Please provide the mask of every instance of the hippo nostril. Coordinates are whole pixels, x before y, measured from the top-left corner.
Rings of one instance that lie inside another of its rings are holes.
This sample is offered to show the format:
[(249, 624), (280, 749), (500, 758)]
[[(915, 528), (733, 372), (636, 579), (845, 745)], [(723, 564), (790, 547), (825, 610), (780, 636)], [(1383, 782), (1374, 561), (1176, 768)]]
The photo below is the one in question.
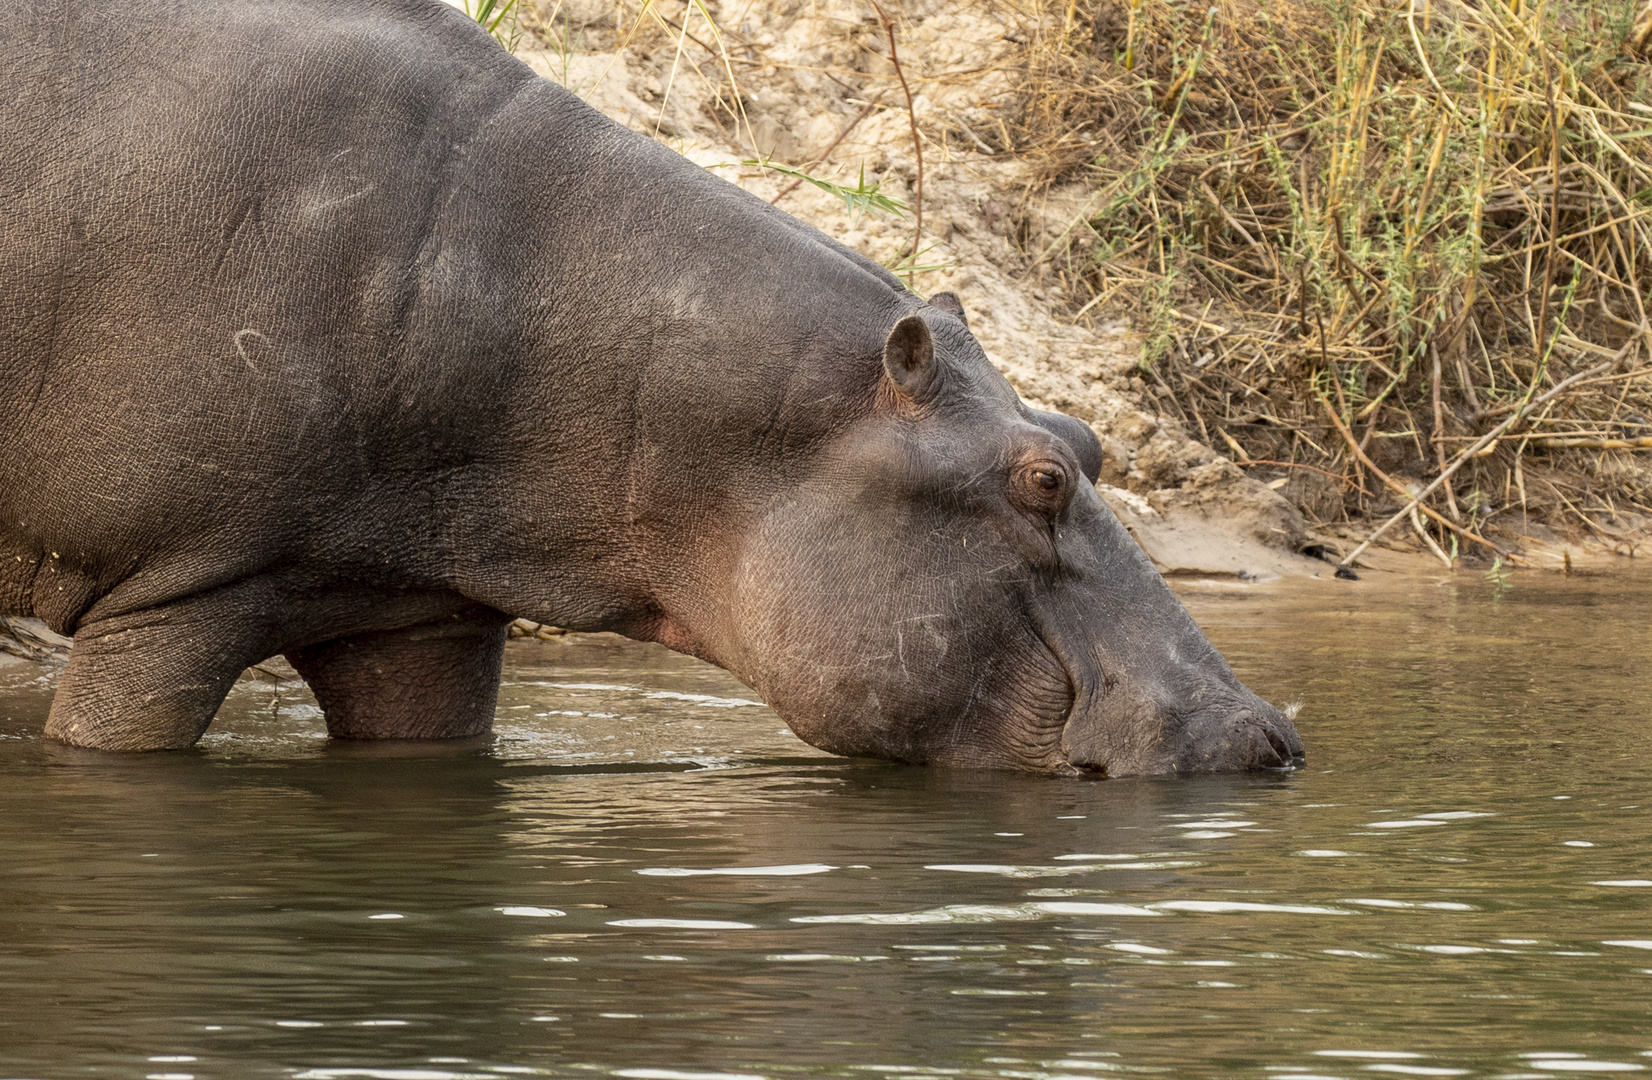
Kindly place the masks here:
[(1095, 763), (1079, 761), (1063, 760), (1053, 770), (1054, 775), (1069, 778), (1087, 776), (1097, 779), (1106, 779), (1108, 774), (1106, 762)]
[(1247, 713), (1235, 722), (1234, 729), (1239, 745), (1243, 747), (1244, 767), (1259, 769), (1288, 769), (1294, 767), (1296, 755), (1284, 733), (1277, 727), (1263, 718)]

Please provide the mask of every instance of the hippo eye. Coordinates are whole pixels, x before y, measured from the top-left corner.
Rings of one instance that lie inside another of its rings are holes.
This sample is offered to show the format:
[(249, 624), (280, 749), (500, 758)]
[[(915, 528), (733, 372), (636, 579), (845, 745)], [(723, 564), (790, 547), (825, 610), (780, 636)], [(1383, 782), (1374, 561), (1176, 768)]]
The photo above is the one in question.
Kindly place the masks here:
[(1044, 460), (1025, 466), (1019, 476), (1019, 492), (1014, 500), (1025, 510), (1041, 514), (1057, 513), (1066, 501), (1068, 482), (1065, 468), (1052, 461)]

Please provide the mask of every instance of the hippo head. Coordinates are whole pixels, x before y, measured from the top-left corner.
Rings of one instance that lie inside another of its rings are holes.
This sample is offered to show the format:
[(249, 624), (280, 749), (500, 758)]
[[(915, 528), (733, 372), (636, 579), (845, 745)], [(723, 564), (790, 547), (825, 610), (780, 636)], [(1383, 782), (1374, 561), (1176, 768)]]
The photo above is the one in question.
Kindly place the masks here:
[(1291, 767), (1304, 757), (1292, 720), (1242, 685), (1094, 489), (1102, 455), (1096, 436), (1081, 421), (1028, 408), (971, 337), (956, 299), (945, 293), (889, 331), (872, 403), (747, 531), (735, 560), (729, 603), (731, 648), (717, 658), (758, 689), (801, 738), (831, 752), (912, 762), (1114, 776)]

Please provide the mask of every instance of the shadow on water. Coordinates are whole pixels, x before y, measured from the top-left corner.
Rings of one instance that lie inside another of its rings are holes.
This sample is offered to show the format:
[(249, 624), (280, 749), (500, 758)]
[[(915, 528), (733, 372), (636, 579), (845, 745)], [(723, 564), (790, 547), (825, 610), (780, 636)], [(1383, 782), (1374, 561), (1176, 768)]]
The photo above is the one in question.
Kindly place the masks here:
[(51, 688), (32, 668), (0, 672), (0, 1076), (383, 1077), (389, 1080), (621, 1071), (638, 1077), (916, 1074), (1047, 1080), (1136, 1070), (1181, 1075), (1559, 1075), (1652, 1066), (1652, 959), (1648, 637), (1639, 631), (1652, 591), (1643, 578), (1564, 579), (1522, 576), (1506, 591), (1483, 582), (1184, 584), (1188, 604), (1250, 685), (1276, 700), (1302, 699), (1309, 767), (1290, 774), (1069, 783), (1012, 774), (933, 771), (834, 758), (808, 749), (724, 673), (656, 648), (600, 638), (511, 644), (495, 738), (439, 745), (330, 743), (301, 683), (243, 682), (201, 747), (185, 753), (121, 757), (70, 750), (40, 740)]

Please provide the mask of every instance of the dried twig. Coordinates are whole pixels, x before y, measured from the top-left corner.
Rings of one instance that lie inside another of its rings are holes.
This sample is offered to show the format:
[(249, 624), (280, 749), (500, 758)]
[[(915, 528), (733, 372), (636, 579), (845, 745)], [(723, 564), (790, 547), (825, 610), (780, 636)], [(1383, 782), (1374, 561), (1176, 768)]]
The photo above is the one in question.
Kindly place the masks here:
[(1532, 438), (1542, 439), (1545, 446), (1556, 448), (1569, 448), (1627, 450), (1652, 449), (1652, 437), (1643, 437), (1631, 439), (1564, 437), (1545, 437), (1535, 434)]
[(923, 220), (923, 198), (924, 168), (921, 138), (918, 129), (912, 95), (903, 69), (898, 58), (894, 24), (877, 0), (869, 0), (880, 20), (888, 40), (890, 60), (905, 95), (916, 163), (916, 180), (913, 203), (914, 217), (914, 231), (909, 250), (915, 254), (919, 249)]
[[(1322, 388), (1364, 451), (1375, 437), (1405, 434), (1376, 455), (1395, 474), (1434, 476), (1448, 471), (1458, 430), (1483, 431), (1576, 373), (1617, 353), (1629, 335), (1652, 343), (1642, 327), (1652, 289), (1652, 215), (1638, 194), (1652, 186), (1651, 122), (1635, 87), (1600, 62), (1599, 26), (1621, 14), (1614, 0), (1574, 0), (1563, 20), (1542, 5), (1455, 5), (1448, 17), (1425, 0), (1389, 5), (1353, 0), (1355, 18), (1343, 18), (1321, 0), (1276, 0), (1259, 20), (1254, 5), (1181, 6), (1165, 0), (1134, 0), (1116, 7), (1027, 0), (1021, 97), (998, 117), (1035, 183), (1082, 186), (1070, 216), (1026, 240), (1030, 268), (1050, 268), (1072, 291), (1073, 311), (1131, 316), (1145, 335), (1143, 380), (1171, 390), (1162, 407), (1204, 432), (1229, 431), (1234, 457), (1307, 463), (1360, 478), (1371, 471), (1356, 455), (1346, 470), (1333, 458), (1341, 442), (1310, 443), (1327, 425), (1316, 396)], [(1592, 491), (1606, 506), (1639, 507), (1652, 480), (1636, 426), (1652, 415), (1652, 377), (1577, 381), (1545, 404), (1584, 444), (1521, 437), (1524, 453), (1476, 457), (1427, 497), (1453, 523), (1497, 501), (1570, 516), (1550, 482)], [(1212, 360), (1180, 348), (1190, 324), (1223, 335)], [(1652, 0), (1644, 0), (1628, 49), (1652, 40)], [(1196, 42), (1207, 35), (1224, 47), (1199, 53), (1197, 78), (1190, 75)], [(1343, 487), (1342, 510), (1364, 512), (1360, 490)], [(1618, 527), (1604, 514), (1591, 514), (1588, 528)], [(1303, 492), (1320, 516), (1326, 492)]]
[[(843, 141), (857, 125), (871, 115), (888, 91), (882, 90), (852, 119), (843, 127), (832, 141), (818, 156), (818, 160), (825, 161), (829, 159), (831, 154)], [(770, 201), (771, 205), (775, 205), (805, 182), (802, 178), (797, 178), (785, 187)]]
[[(1347, 565), (1394, 524), (1406, 516), (1437, 488), (1444, 483), (1463, 465), (1473, 458), (1480, 450), (1494, 441), (1525, 414), (1526, 409), (1517, 409), (1515, 413), (1467, 449), (1461, 452), (1445, 470), (1423, 489), (1402, 509), (1376, 529), (1340, 565)], [(1615, 364), (1616, 360), (1608, 360), (1586, 371), (1569, 377), (1535, 400), (1526, 408), (1535, 408), (1556, 397), (1578, 380), (1600, 374)]]
[(1543, 59), (1550, 127), (1551, 151), (1551, 174), (1553, 178), (1547, 248), (1539, 314), (1534, 345), (1540, 366), (1547, 354), (1547, 323), (1553, 279), (1555, 256), (1557, 246), (1560, 199), (1559, 163), (1560, 149), (1560, 135), (1558, 111), (1555, 99), (1553, 80), (1548, 77), (1548, 59), (1546, 53)]
[[(1404, 497), (1408, 494), (1408, 490), (1376, 465), (1366, 454), (1328, 400), (1321, 396), (1320, 401), (1336, 428), (1356, 458), (1386, 486), (1397, 495)], [(1414, 501), (1401, 516), (1414, 507), (1433, 520), (1466, 539), (1489, 548), (1497, 554), (1506, 558), (1511, 557), (1500, 546), (1464, 527), (1451, 522), (1427, 506)], [(1339, 563), (1339, 567), (1352, 567), (1354, 559), (1368, 547), (1374, 535)]]
[(1307, 464), (1272, 460), (1247, 459), (1234, 463), (1242, 467), (1261, 466), (1300, 469), (1314, 472), (1340, 482), (1367, 495), (1372, 494), (1352, 478)]

